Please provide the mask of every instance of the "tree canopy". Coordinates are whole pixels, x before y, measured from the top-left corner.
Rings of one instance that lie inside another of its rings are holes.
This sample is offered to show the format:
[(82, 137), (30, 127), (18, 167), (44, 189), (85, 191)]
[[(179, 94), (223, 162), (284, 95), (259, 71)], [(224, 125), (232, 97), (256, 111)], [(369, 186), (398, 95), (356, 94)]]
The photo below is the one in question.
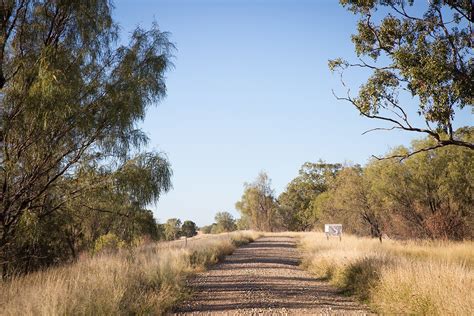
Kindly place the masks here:
[(192, 237), (196, 235), (197, 235), (197, 228), (196, 224), (192, 221), (188, 220), (185, 220), (182, 225), (181, 228), (181, 232), (183, 236), (188, 237)]
[(276, 219), (277, 204), (274, 196), (274, 192), (271, 186), (271, 180), (265, 172), (261, 172), (253, 183), (247, 183), (244, 185), (245, 189), (243, 194), (241, 200), (236, 203), (236, 209), (240, 212), (242, 217), (245, 218), (251, 229), (266, 231), (272, 231), (274, 228), (274, 223)]
[[(350, 11), (358, 16), (357, 33), (351, 37), (359, 60), (350, 62), (340, 58), (329, 61), (330, 70), (341, 72), (341, 80), (346, 87), (343, 75), (348, 69), (365, 71), (371, 73), (367, 80), (360, 88), (357, 96), (351, 95), (348, 87), (347, 96), (337, 96), (338, 99), (350, 102), (365, 117), (381, 121), (388, 124), (374, 130), (401, 130), (428, 134), (435, 141), (424, 147), (418, 148), (413, 152), (405, 153), (401, 158), (420, 152), (444, 146), (453, 145), (474, 149), (474, 143), (461, 139), (453, 126), (456, 114), (466, 107), (472, 107), (474, 103), (474, 52), (472, 4), (470, 0), (450, 1), (428, 1), (423, 14), (415, 14), (413, 7), (414, 0), (375, 0), (363, 1), (341, 0), (341, 4)], [(413, 112), (422, 118), (423, 124), (415, 123)]]
[[(326, 223), (341, 223), (345, 232), (381, 239), (385, 236), (403, 239), (414, 238), (459, 240), (472, 238), (474, 230), (473, 194), (474, 174), (474, 151), (463, 146), (445, 146), (428, 151), (423, 151), (414, 156), (407, 157), (407, 153), (430, 147), (437, 141), (432, 138), (427, 137), (419, 140), (414, 140), (409, 148), (402, 146), (390, 150), (387, 154), (389, 159), (371, 159), (365, 166), (346, 164), (319, 162), (315, 163), (307, 162), (301, 168), (298, 175), (289, 183), (285, 191), (281, 193), (278, 199), (274, 199), (268, 175), (260, 174), (256, 181), (246, 185), (241, 199), (236, 205), (242, 216), (240, 221), (252, 229), (268, 231), (289, 230), (293, 231), (310, 230), (320, 230)], [(471, 143), (474, 139), (474, 128), (464, 128), (458, 138), (463, 141)], [(402, 161), (396, 157), (406, 157)]]
[(164, 225), (164, 231), (165, 239), (169, 241), (177, 239), (181, 236), (181, 220), (176, 218), (172, 218), (167, 220), (167, 221)]
[(341, 164), (331, 164), (320, 161), (316, 163), (307, 162), (299, 169), (299, 175), (288, 184), (286, 190), (278, 196), (279, 209), (279, 213), (282, 218), (282, 224), (288, 230), (304, 231), (310, 229), (313, 225), (316, 219), (313, 212), (312, 201), (320, 194), (327, 190), (328, 181), (333, 178), (341, 167)]
[(236, 222), (233, 216), (228, 212), (217, 212), (214, 219), (216, 224), (215, 229), (214, 227), (215, 232), (221, 233), (222, 232), (230, 232), (236, 230)]
[[(143, 119), (149, 106), (161, 100), (166, 95), (165, 74), (170, 67), (173, 48), (166, 33), (161, 32), (156, 25), (149, 30), (135, 28), (127, 45), (118, 45), (118, 28), (112, 17), (112, 4), (106, 0), (66, 1), (40, 0), (5, 1), (0, 8), (0, 92), (1, 96), (0, 155), (1, 206), (0, 211), (0, 258), (3, 276), (16, 251), (25, 245), (17, 239), (27, 235), (19, 233), (33, 220), (44, 225), (58, 221), (68, 222), (59, 215), (75, 218), (91, 211), (90, 196), (102, 196), (111, 193), (113, 203), (124, 202), (118, 209), (93, 207), (95, 213), (119, 212), (130, 220), (132, 209), (141, 213), (146, 204), (157, 200), (162, 193), (170, 189), (171, 170), (165, 156), (154, 153), (136, 153), (147, 141), (147, 137), (137, 127), (137, 123)], [(52, 247), (53, 243), (49, 242), (43, 246)], [(129, 208), (124, 214), (123, 208)]]

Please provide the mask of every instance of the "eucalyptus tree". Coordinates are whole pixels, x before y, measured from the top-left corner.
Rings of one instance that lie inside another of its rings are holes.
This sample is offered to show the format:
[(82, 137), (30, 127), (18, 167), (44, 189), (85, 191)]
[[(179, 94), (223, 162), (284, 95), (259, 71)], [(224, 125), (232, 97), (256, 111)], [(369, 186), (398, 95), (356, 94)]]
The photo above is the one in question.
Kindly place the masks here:
[(320, 194), (327, 191), (330, 182), (336, 175), (343, 165), (337, 164), (326, 163), (320, 160), (316, 163), (307, 162), (302, 165), (299, 171), (299, 175), (292, 180), (287, 186), (285, 191), (281, 193), (278, 198), (279, 208), (279, 212), (282, 222), (286, 229), (293, 231), (302, 231), (310, 229), (314, 224), (316, 220), (313, 212), (312, 201)]
[[(10, 244), (22, 217), (26, 214), (41, 217), (49, 216), (86, 192), (89, 187), (75, 178), (75, 174), (84, 159), (109, 164), (129, 158), (130, 149), (145, 144), (148, 138), (137, 128), (137, 123), (144, 118), (147, 108), (165, 96), (166, 89), (164, 75), (169, 68), (173, 45), (169, 42), (167, 34), (160, 31), (156, 25), (149, 30), (135, 28), (127, 45), (119, 44), (118, 28), (112, 18), (112, 4), (106, 0), (63, 1), (47, 0), (9, 0), (0, 5), (0, 78), (1, 108), (0, 140), (1, 144), (0, 167), (0, 253), (3, 262), (8, 261), (6, 248)], [(130, 197), (136, 200), (150, 193), (152, 198), (158, 197), (155, 193), (148, 191), (130, 191)]]
[[(373, 130), (401, 130), (426, 134), (433, 138), (435, 142), (399, 157), (404, 158), (416, 153), (450, 145), (462, 146), (474, 150), (474, 143), (460, 139), (456, 134), (453, 125), (456, 114), (464, 108), (472, 108), (474, 101), (474, 43), (473, 36), (474, 10), (471, 0), (448, 1), (444, 0), (424, 1), (422, 5), (425, 11), (421, 14), (414, 9), (414, 0), (370, 0), (366, 1), (340, 0), (341, 4), (354, 14), (358, 15), (357, 33), (351, 37), (359, 60), (350, 62), (340, 58), (329, 61), (330, 69), (340, 71), (344, 86), (348, 87), (343, 78), (343, 73), (349, 69), (372, 73), (360, 88), (357, 96), (351, 95), (349, 88), (346, 96), (337, 96), (338, 99), (350, 102), (365, 117), (384, 122), (384, 126)], [(415, 112), (421, 119), (422, 123), (415, 123)]]
[(182, 225), (181, 227), (181, 231), (183, 235), (183, 236), (190, 237), (197, 235), (197, 228), (196, 224), (192, 221), (188, 220), (185, 220)]
[(273, 231), (277, 216), (277, 203), (274, 195), (274, 191), (271, 186), (271, 180), (265, 172), (261, 172), (253, 183), (247, 183), (244, 185), (245, 189), (243, 194), (241, 200), (236, 203), (236, 209), (240, 212), (242, 217), (248, 222), (251, 229), (266, 231)]
[(372, 199), (371, 183), (367, 178), (362, 167), (357, 166), (347, 166), (341, 169), (330, 183), (329, 188), (324, 194), (318, 195), (312, 203), (315, 213), (327, 221), (336, 221), (342, 223), (348, 232), (360, 234), (367, 234), (382, 241), (383, 228), (385, 217), (382, 209), (379, 205), (378, 200)]
[[(450, 146), (418, 154), (401, 162), (393, 159), (380, 161), (374, 160), (366, 167), (366, 173), (371, 184), (372, 195), (381, 201), (386, 214), (392, 216), (389, 226), (395, 226), (397, 222), (404, 224), (405, 237), (455, 239), (473, 238), (474, 226), (474, 152), (467, 148)], [(435, 140), (429, 139), (413, 141), (411, 148), (400, 147), (392, 151), (389, 155), (400, 155), (433, 145)], [(470, 129), (470, 136), (457, 136), (466, 141), (474, 141), (474, 129)], [(402, 227), (392, 227), (396, 230), (400, 231)]]
[[(363, 168), (356, 166), (343, 168), (329, 184), (328, 190), (316, 196), (311, 204), (316, 215), (327, 222), (336, 221), (343, 224), (347, 232), (381, 238), (383, 234), (398, 238), (420, 238), (461, 240), (473, 238), (474, 228), (474, 211), (473, 207), (474, 187), (474, 151), (461, 146), (446, 146), (428, 151), (422, 152), (401, 161), (397, 158), (379, 160), (374, 158)], [(391, 157), (403, 157), (408, 153), (432, 146), (436, 142), (431, 138), (413, 141), (410, 148), (400, 146), (387, 153)], [(456, 137), (467, 142), (474, 140), (474, 128), (469, 128), (457, 133)]]
[(217, 212), (214, 218), (216, 225), (215, 231), (219, 233), (224, 232), (229, 232), (234, 231), (237, 229), (236, 222), (233, 216), (228, 212), (223, 211), (225, 212)]
[(175, 240), (179, 238), (181, 233), (181, 220), (176, 218), (172, 218), (167, 220), (167, 221), (164, 225), (164, 232), (165, 238), (168, 242), (169, 241)]

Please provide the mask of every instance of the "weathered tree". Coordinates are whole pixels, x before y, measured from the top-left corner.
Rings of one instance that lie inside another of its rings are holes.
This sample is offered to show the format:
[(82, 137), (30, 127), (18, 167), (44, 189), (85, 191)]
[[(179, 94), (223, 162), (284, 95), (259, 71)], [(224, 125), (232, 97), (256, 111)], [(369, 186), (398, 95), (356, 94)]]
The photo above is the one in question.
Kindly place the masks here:
[[(340, 100), (348, 101), (365, 117), (387, 123), (386, 127), (375, 128), (371, 130), (400, 130), (427, 134), (435, 140), (433, 144), (396, 157), (404, 158), (417, 153), (451, 145), (461, 146), (474, 150), (474, 143), (462, 140), (456, 134), (453, 125), (456, 113), (466, 107), (472, 107), (474, 103), (474, 47), (473, 30), (474, 6), (470, 0), (449, 1), (445, 0), (429, 1), (423, 14), (416, 14), (412, 9), (414, 0), (372, 0), (366, 1), (340, 0), (341, 4), (360, 17), (357, 27), (357, 33), (352, 38), (359, 61), (350, 62), (340, 58), (328, 61), (330, 69), (339, 71), (344, 86), (343, 74), (348, 69), (359, 69), (365, 73), (371, 72), (370, 76), (360, 88), (357, 96), (352, 96), (349, 88), (346, 96), (335, 96)], [(424, 120), (424, 125), (414, 124), (413, 113), (417, 113)]]

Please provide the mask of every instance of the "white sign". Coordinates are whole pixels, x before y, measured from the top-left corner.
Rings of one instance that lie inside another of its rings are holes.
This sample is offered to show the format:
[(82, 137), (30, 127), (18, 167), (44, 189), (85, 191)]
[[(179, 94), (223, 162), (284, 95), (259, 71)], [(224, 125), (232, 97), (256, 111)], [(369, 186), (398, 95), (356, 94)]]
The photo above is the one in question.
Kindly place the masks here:
[(342, 224), (325, 224), (324, 232), (325, 232), (327, 236), (341, 236), (342, 234)]

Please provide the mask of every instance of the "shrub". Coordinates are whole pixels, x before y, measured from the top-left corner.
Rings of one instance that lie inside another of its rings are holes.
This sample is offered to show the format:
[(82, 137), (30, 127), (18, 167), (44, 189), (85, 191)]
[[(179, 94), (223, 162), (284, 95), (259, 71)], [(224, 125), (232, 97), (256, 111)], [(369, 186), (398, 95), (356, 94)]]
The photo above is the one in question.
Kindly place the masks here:
[(115, 234), (111, 233), (108, 233), (108, 234), (100, 236), (96, 241), (94, 245), (94, 254), (105, 253), (114, 253), (118, 251), (120, 249), (125, 247), (126, 243), (118, 238)]

